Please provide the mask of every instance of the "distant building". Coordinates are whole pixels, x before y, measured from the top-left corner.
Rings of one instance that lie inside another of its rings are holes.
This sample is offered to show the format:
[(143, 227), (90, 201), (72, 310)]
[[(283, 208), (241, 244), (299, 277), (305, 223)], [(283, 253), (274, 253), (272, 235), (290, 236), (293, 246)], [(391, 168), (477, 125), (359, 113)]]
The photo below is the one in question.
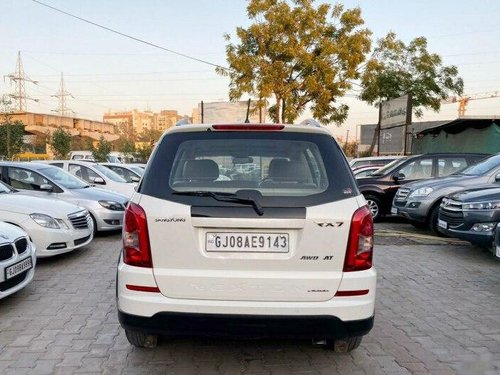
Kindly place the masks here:
[(131, 111), (119, 112), (108, 112), (103, 115), (103, 121), (115, 124), (120, 131), (125, 131), (129, 132), (131, 131), (136, 134), (140, 134), (144, 131), (153, 130), (164, 131), (175, 124), (181, 117), (176, 110), (163, 110), (158, 113), (155, 113), (151, 111), (140, 111), (135, 109)]
[(418, 153), (443, 152), (474, 152), (491, 154), (500, 152), (500, 118), (494, 117), (461, 117), (454, 120), (445, 122), (433, 127), (429, 127), (418, 132), (413, 136), (412, 153)]
[[(203, 108), (200, 102), (197, 108), (194, 108), (192, 113), (193, 123), (204, 123), (208, 124), (217, 123), (242, 123), (245, 121), (248, 107), (248, 101), (239, 101), (235, 102), (203, 102)], [(255, 108), (255, 103), (251, 103), (249, 121), (252, 123), (262, 123), (266, 121), (266, 108), (259, 109)]]
[[(380, 139), (380, 150), (379, 154), (383, 155), (394, 154), (403, 154), (404, 150), (404, 136), (405, 126), (388, 129), (381, 130)], [(450, 122), (451, 120), (445, 121), (430, 121), (414, 122), (410, 125), (408, 125), (407, 146), (407, 154), (412, 148), (412, 144), (416, 134), (426, 129), (441, 125)], [(360, 140), (357, 152), (360, 153), (368, 151), (372, 143), (373, 137), (377, 127), (377, 124), (362, 124), (360, 127)], [(377, 141), (375, 144), (374, 152), (377, 153)]]
[(73, 136), (87, 137), (98, 141), (102, 135), (108, 141), (113, 141), (118, 138), (114, 124), (73, 117), (27, 112), (15, 112), (10, 115), (13, 121), (21, 121), (25, 126), (25, 131), (30, 134), (43, 136), (50, 134), (58, 128), (61, 127), (67, 131)]
[(9, 114), (12, 120), (22, 122), (25, 126), (26, 135), (23, 142), (31, 146), (32, 149), (38, 148), (38, 152), (47, 153), (49, 157), (53, 156), (53, 151), (47, 142), (49, 136), (60, 127), (67, 131), (72, 137), (73, 146), (85, 144), (90, 141), (95, 144), (102, 136), (107, 141), (112, 142), (120, 138), (116, 133), (116, 128), (114, 124), (68, 116), (64, 116), (27, 112), (15, 112)]
[(177, 121), (178, 121), (183, 117), (181, 116), (180, 116), (176, 110), (163, 110), (159, 113), (155, 115), (155, 122), (154, 129), (162, 132), (175, 125)]

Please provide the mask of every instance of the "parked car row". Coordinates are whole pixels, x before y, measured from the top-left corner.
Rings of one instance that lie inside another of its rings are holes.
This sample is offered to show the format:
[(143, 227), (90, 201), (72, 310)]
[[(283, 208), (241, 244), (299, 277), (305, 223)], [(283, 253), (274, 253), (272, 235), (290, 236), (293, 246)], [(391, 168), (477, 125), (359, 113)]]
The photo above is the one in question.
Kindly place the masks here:
[(435, 235), (460, 238), (492, 250), (500, 259), (500, 154), (489, 156), (471, 153), (448, 153), (446, 154), (426, 154), (399, 158), (364, 177), (355, 173), (370, 167), (364, 167), (353, 170), (359, 188), (365, 197), (375, 221), (388, 214), (406, 218), (411, 224), (418, 228), (429, 228)]
[(399, 188), (404, 184), (437, 177), (447, 176), (477, 162), (488, 155), (483, 154), (461, 153), (436, 153), (401, 157), (395, 160), (366, 177), (357, 179), (358, 187), (366, 199), (375, 221), (386, 215), (390, 214), (392, 202)]
[[(100, 231), (118, 230), (122, 228), (125, 209), (134, 191), (135, 184), (140, 178), (135, 178), (129, 183), (107, 166), (91, 162), (57, 160), (42, 162), (0, 162), (0, 299), (15, 292), (28, 284), (33, 277), (36, 258), (49, 257), (69, 252), (87, 245), (93, 240), (95, 232)], [(135, 166), (137, 177), (143, 170), (139, 166)], [(130, 166), (123, 165), (125, 170), (130, 170)]]

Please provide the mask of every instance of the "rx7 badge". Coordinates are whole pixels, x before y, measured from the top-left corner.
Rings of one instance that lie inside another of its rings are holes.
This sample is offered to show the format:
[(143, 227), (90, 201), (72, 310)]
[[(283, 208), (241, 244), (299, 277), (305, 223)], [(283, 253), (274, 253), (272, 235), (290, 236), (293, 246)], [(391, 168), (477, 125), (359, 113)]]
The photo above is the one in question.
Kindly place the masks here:
[(337, 228), (342, 226), (344, 222), (315, 222), (318, 226), (323, 227), (333, 227)]

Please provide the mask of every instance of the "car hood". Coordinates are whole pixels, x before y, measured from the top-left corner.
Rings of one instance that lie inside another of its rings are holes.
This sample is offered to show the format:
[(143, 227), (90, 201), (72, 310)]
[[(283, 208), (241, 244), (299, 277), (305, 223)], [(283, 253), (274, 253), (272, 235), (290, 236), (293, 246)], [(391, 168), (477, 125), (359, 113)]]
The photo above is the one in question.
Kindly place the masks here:
[(128, 202), (128, 198), (124, 195), (119, 193), (91, 186), (91, 187), (79, 189), (70, 189), (69, 192), (77, 199), (93, 200), (94, 201), (105, 200), (117, 202), (124, 204)]
[(20, 237), (26, 236), (26, 234), (23, 230), (16, 226), (2, 222), (0, 222), (0, 243), (8, 242), (12, 242), (16, 239)]
[(15, 193), (7, 193), (3, 194), (0, 194), (0, 211), (6, 211), (23, 214), (40, 213), (46, 214), (58, 218), (64, 217), (71, 213), (81, 210), (82, 208), (70, 203), (55, 199), (36, 197)]
[(417, 181), (410, 183), (404, 185), (404, 187), (409, 188), (413, 190), (417, 189), (421, 187), (430, 187), (436, 190), (440, 188), (444, 188), (448, 186), (461, 186), (465, 188), (469, 186), (475, 182), (473, 181), (479, 180), (482, 176), (474, 176), (454, 175), (442, 177)]
[(464, 202), (473, 202), (500, 201), (500, 186), (494, 185), (489, 184), (476, 187), (472, 189), (463, 190), (456, 193), (450, 195), (449, 198), (459, 201)]

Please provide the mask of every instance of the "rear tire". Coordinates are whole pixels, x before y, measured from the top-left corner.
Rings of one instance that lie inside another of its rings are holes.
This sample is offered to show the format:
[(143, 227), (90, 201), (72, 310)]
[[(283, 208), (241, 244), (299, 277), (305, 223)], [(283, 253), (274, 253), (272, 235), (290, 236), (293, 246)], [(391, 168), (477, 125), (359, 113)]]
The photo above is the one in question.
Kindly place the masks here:
[(372, 213), (373, 221), (376, 222), (380, 221), (380, 220), (382, 216), (382, 206), (380, 200), (377, 196), (371, 195), (366, 195), (365, 198), (366, 201), (371, 213)]
[(358, 348), (362, 341), (362, 336), (356, 336), (350, 337), (328, 341), (327, 347), (332, 350), (336, 353), (348, 353)]
[(142, 332), (138, 331), (134, 331), (125, 329), (125, 333), (128, 341), (132, 345), (136, 347), (149, 348), (156, 348), (158, 340), (158, 335), (152, 335)]

